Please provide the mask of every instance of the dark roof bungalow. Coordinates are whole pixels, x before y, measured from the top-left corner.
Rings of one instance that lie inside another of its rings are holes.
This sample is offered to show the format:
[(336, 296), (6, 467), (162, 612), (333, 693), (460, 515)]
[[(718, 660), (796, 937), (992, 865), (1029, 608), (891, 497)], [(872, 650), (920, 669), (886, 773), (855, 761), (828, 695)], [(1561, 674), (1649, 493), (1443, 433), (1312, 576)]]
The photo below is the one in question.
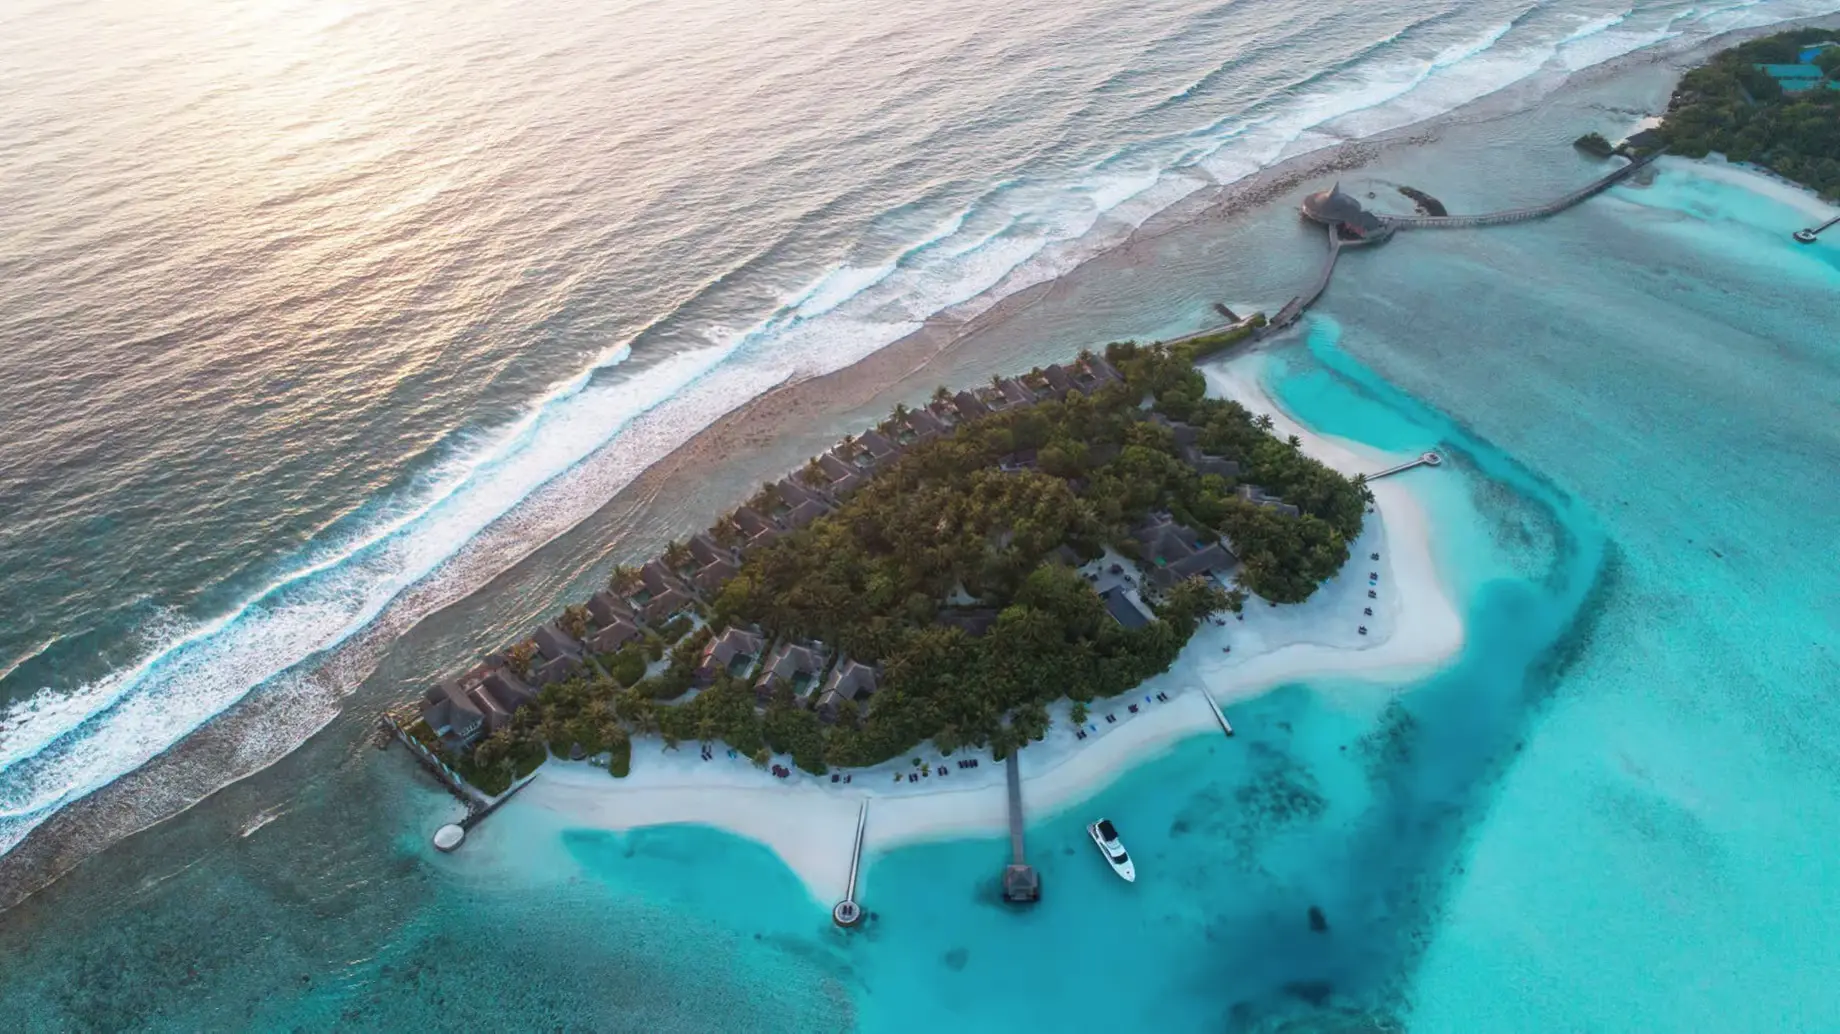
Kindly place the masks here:
[(739, 563), (725, 555), (713, 559), (696, 570), (692, 576), (692, 583), (696, 589), (706, 597), (715, 594), (724, 583), (739, 573)]
[(914, 441), (926, 441), (943, 434), (949, 429), (930, 409), (910, 409), (905, 416), (905, 426), (907, 434)]
[(997, 388), (1008, 406), (1013, 407), (1033, 405), (1038, 401), (1036, 394), (1015, 378), (1003, 378), (997, 382)]
[(828, 660), (828, 656), (821, 646), (814, 642), (805, 644), (782, 642), (773, 649), (763, 661), (755, 688), (757, 696), (762, 702), (766, 702), (780, 685), (786, 685), (796, 696), (805, 697), (814, 685)]
[(1182, 451), (1182, 457), (1199, 473), (1205, 475), (1216, 475), (1229, 480), (1237, 479), (1241, 471), (1240, 464), (1236, 461), (1205, 453), (1197, 446), (1187, 446)]
[(856, 444), (872, 465), (878, 468), (898, 456), (900, 449), (895, 443), (877, 430), (871, 429), (863, 432), (856, 438)]
[(697, 672), (698, 683), (707, 685), (723, 672), (745, 678), (764, 649), (765, 641), (761, 635), (736, 628), (729, 628), (709, 642), (704, 650)]
[(680, 612), (693, 607), (693, 601), (689, 595), (679, 589), (673, 588), (646, 601), (641, 609), (645, 623), (656, 626), (664, 623)]
[(1185, 579), (1198, 576), (1225, 575), (1235, 570), (1237, 565), (1230, 554), (1216, 542), (1203, 544), (1198, 533), (1163, 516), (1147, 522), (1133, 532), (1133, 536), (1139, 541), (1150, 564), (1146, 572), (1146, 579), (1157, 588), (1165, 589)]
[(706, 532), (699, 532), (691, 538), (687, 544), (687, 551), (697, 565), (706, 565), (718, 559), (733, 559), (733, 552), (720, 544)]
[(976, 395), (969, 391), (959, 391), (952, 399), (953, 404), (962, 420), (969, 420), (988, 415), (989, 409)]
[(790, 509), (795, 510), (803, 504), (812, 503), (828, 509), (831, 504), (822, 494), (790, 477), (783, 479), (774, 486), (781, 501)]
[(601, 590), (592, 597), (587, 605), (590, 616), (597, 626), (604, 628), (622, 619), (629, 620), (633, 613), (631, 606), (624, 600), (607, 590)]
[(472, 701), (464, 684), (459, 679), (449, 679), (429, 688), (424, 694), (421, 709), (422, 718), (434, 733), (451, 749), (459, 749), (474, 740), (484, 730), (484, 715)]
[(546, 660), (553, 661), (568, 657), (579, 658), (582, 651), (581, 643), (563, 631), (554, 621), (539, 628), (533, 637), (539, 651)]
[(1284, 502), (1280, 497), (1267, 494), (1261, 487), (1248, 484), (1239, 484), (1236, 489), (1236, 493), (1241, 499), (1259, 506), (1275, 510), (1293, 518), (1301, 516), (1301, 511), (1297, 506)]
[(817, 712), (824, 722), (833, 722), (837, 719), (841, 705), (846, 699), (862, 704), (868, 702), (878, 688), (878, 678), (874, 667), (844, 658), (833, 670), (824, 683), (817, 700)]
[(635, 623), (624, 617), (618, 617), (606, 624), (587, 638), (586, 645), (596, 653), (613, 653), (628, 643), (640, 639), (643, 635)]
[(533, 678), (538, 686), (542, 687), (561, 682), (582, 670), (584, 666), (581, 657), (570, 655), (555, 658), (546, 662), (536, 669)]

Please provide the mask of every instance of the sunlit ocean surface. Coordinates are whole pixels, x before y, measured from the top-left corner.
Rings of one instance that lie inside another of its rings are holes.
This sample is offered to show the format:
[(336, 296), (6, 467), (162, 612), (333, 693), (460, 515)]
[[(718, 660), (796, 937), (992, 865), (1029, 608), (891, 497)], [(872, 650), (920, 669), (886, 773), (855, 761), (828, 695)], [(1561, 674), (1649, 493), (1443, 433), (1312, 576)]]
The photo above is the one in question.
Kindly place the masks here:
[[(427, 644), (348, 697), (389, 645), (364, 636), (382, 614), (401, 627), (484, 585), (448, 622), (508, 633), (621, 544), (595, 546), (561, 579), (500, 572), (598, 508), (646, 464), (773, 384), (843, 367), (956, 306), (959, 316), (1068, 269), (1155, 212), (1287, 156), (1431, 116), (1500, 87), (1544, 81), (1651, 43), (1821, 10), (1823, 5), (977, 5), (226, 4), (12, 4), (0, 22), (0, 378), (0, 849), (212, 722), (230, 747), (151, 770), (145, 793), (69, 835), (79, 856), (263, 764), (276, 766), (100, 856), (0, 920), (0, 996), (45, 1029), (398, 1029), (499, 1024), (633, 1030), (1089, 1029), (1096, 974), (1117, 1010), (1149, 1030), (1255, 1029), (1292, 1022), (1419, 1030), (1818, 1030), (1840, 1007), (1817, 962), (1840, 948), (1820, 923), (1821, 830), (1834, 828), (1835, 595), (1820, 580), (1835, 534), (1839, 362), (1830, 339), (1840, 280), (1832, 245), (1796, 250), (1780, 206), (1676, 170), (1590, 203), (1590, 219), (1397, 241), (1345, 264), (1308, 334), (1266, 360), (1272, 390), (1306, 423), (1392, 448), (1440, 445), (1458, 460), (1426, 488), (1472, 634), (1453, 669), (1411, 687), (1288, 686), (1251, 706), (1234, 745), (1192, 742), (1124, 777), (1095, 806), (1126, 822), (1149, 879), (1128, 890), (1082, 864), (1080, 808), (1037, 824), (1054, 895), (1021, 920), (987, 900), (993, 841), (919, 847), (873, 860), (865, 884), (880, 917), (867, 935), (843, 938), (770, 854), (708, 830), (658, 830), (617, 837), (544, 827), (512, 808), (493, 821), (530, 845), (518, 866), (484, 873), (430, 855), (425, 826), (450, 805), (364, 741), (365, 717), (466, 652)], [(1236, 229), (1229, 263), (1202, 261), (1218, 231), (1192, 226), (1122, 280), (1080, 288), (1118, 301), (1083, 325), (1072, 304), (963, 360), (970, 380), (1121, 334), (1195, 321), (1277, 218)], [(1535, 162), (1472, 146), (1408, 172), (1457, 209), (1584, 178), (1568, 154)], [(1540, 123), (1547, 146), (1636, 118), (1599, 97)]]

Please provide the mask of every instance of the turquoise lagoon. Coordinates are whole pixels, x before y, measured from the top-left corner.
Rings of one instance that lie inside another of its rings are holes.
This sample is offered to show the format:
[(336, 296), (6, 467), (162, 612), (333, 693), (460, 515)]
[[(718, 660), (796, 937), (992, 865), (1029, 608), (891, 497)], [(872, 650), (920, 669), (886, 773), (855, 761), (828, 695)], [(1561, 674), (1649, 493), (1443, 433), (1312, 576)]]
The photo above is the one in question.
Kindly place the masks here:
[[(425, 830), (449, 805), (416, 780), (403, 757), (322, 737), (265, 774), (97, 859), (21, 910), (0, 934), (0, 996), (29, 1029), (467, 1029), (507, 1023), (545, 1029), (681, 1031), (1136, 1030), (1820, 1030), (1840, 1008), (1826, 965), (1840, 950), (1824, 916), (1840, 872), (1827, 856), (1840, 813), (1835, 535), (1840, 534), (1840, 357), (1832, 340), (1840, 287), (1832, 244), (1799, 250), (1786, 235), (1802, 218), (1771, 200), (1670, 167), (1652, 187), (1618, 189), (1580, 218), (1471, 234), (1411, 235), (1345, 262), (1322, 310), (1296, 342), (1256, 359), (1272, 397), (1309, 426), (1391, 450), (1442, 449), (1452, 462), (1408, 475), (1433, 520), (1436, 553), (1469, 626), (1465, 649), (1445, 670), (1401, 686), (1340, 679), (1285, 686), (1235, 708), (1236, 740), (1197, 736), (1122, 774), (1091, 801), (1032, 822), (1028, 841), (1047, 893), (1039, 907), (1013, 912), (994, 897), (1005, 843), (986, 837), (906, 847), (869, 858), (862, 895), (875, 917), (861, 932), (841, 933), (790, 871), (760, 845), (701, 827), (610, 834), (569, 828), (553, 816), (509, 807), (453, 858), (427, 847)], [(1098, 813), (1116, 819), (1141, 863), (1139, 884), (1123, 886), (1094, 858), (1080, 826)], [(211, 827), (278, 793), (290, 811), (243, 837)], [(325, 820), (361, 798), (364, 822)]]

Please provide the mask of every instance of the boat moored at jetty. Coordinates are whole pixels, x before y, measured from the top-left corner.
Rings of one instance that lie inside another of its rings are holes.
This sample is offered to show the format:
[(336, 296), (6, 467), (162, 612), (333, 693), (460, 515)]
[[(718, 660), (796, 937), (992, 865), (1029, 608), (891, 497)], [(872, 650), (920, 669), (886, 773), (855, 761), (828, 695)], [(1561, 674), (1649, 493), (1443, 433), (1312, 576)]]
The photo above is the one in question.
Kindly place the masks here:
[(1088, 826), (1088, 832), (1115, 873), (1128, 882), (1134, 882), (1135, 878), (1134, 864), (1123, 846), (1116, 829), (1110, 821), (1103, 818)]

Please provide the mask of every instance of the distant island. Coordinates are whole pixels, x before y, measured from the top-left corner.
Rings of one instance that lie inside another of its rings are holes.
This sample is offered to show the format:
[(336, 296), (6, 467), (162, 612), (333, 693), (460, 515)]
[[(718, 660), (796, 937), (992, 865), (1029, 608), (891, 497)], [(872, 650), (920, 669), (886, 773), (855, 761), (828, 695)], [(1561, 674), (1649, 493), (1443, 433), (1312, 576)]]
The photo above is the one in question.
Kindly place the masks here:
[(1752, 40), (1717, 54), (1708, 63), (1685, 74), (1674, 92), (1665, 120), (1651, 134), (1673, 154), (1698, 158), (1716, 151), (1731, 160), (1754, 163), (1811, 188), (1830, 200), (1840, 198), (1840, 42), (1832, 30), (1802, 29)]
[(811, 773), (883, 763), (930, 739), (942, 752), (987, 745), (998, 757), (1047, 733), (1049, 703), (1071, 697), (1078, 722), (1088, 701), (1118, 695), (1168, 668), (1204, 619), (1242, 606), (1248, 590), (1273, 603), (1302, 601), (1345, 563), (1371, 497), (1361, 479), (1344, 477), (1270, 434), (1271, 421), (1233, 402), (1207, 398), (1195, 360), (1258, 334), (1265, 320), (1254, 315), (1223, 331), (1164, 345), (1120, 344), (973, 391), (940, 390), (926, 407), (903, 408), (760, 492), (713, 527), (639, 568), (616, 568), (606, 589), (465, 674), (431, 687), (405, 731), (480, 791), (495, 795), (550, 756), (604, 757), (615, 776), (628, 772), (633, 735), (659, 734), (667, 744), (720, 742), (761, 764), (780, 753)]

